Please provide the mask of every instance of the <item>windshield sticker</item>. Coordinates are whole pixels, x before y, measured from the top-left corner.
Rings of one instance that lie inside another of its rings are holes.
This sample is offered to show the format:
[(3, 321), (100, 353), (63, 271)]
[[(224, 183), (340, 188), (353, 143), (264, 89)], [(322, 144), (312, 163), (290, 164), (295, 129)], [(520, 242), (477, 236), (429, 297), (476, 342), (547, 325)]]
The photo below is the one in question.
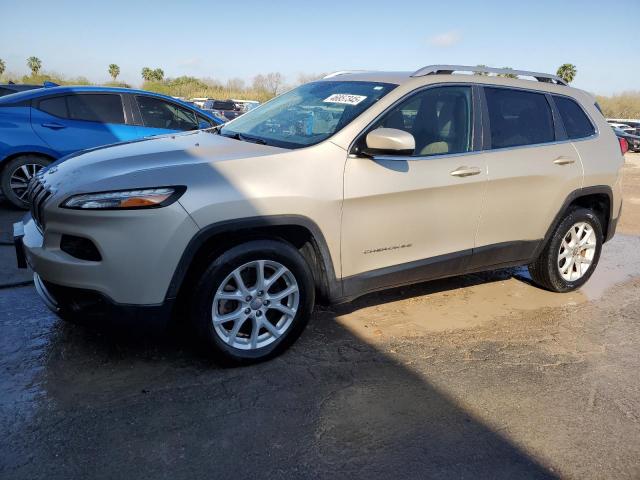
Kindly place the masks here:
[(347, 94), (333, 94), (322, 101), (325, 103), (335, 103), (351, 105), (357, 105), (367, 98), (366, 96)]

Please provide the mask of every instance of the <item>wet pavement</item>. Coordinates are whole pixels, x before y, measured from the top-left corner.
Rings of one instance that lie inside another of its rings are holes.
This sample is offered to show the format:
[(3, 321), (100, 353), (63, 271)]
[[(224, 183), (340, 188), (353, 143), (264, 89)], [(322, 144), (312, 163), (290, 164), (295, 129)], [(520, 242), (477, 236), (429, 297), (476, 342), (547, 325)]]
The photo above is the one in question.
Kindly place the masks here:
[(0, 195), (0, 289), (19, 284), (23, 284), (31, 281), (33, 273), (23, 270), (17, 268), (13, 243), (13, 230), (12, 225), (25, 215), (26, 212), (13, 207)]
[(212, 364), (180, 334), (148, 336), (115, 329), (95, 329), (66, 324), (47, 312), (31, 287), (0, 289), (0, 478), (475, 478), (640, 478), (640, 222), (633, 221), (640, 210), (640, 168), (630, 164), (625, 179), (625, 217), (618, 235), (606, 245), (596, 273), (582, 290), (560, 296), (531, 287), (526, 269), (510, 269), (437, 281), (363, 297), (352, 304), (318, 310), (306, 332), (290, 351), (270, 362), (246, 368), (222, 369)]

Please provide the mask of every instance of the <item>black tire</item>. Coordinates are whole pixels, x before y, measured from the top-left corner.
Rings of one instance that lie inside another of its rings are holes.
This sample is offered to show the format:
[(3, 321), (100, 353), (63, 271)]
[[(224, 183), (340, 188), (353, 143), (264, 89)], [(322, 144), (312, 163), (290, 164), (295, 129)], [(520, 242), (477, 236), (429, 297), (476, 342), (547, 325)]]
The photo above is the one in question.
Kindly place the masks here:
[(44, 157), (36, 155), (23, 155), (14, 158), (5, 164), (2, 170), (0, 181), (0, 186), (5, 197), (10, 203), (19, 208), (25, 210), (29, 208), (29, 202), (23, 197), (22, 199), (11, 187), (11, 178), (14, 173), (23, 166), (36, 165), (43, 167), (48, 165), (51, 161)]
[[(574, 207), (568, 211), (564, 218), (557, 226), (547, 244), (538, 257), (528, 268), (533, 282), (540, 287), (555, 292), (568, 292), (579, 288), (586, 283), (597, 267), (601, 252), (603, 241), (603, 234), (601, 221), (597, 214), (591, 210), (579, 207)], [(577, 280), (570, 281), (563, 278), (559, 270), (558, 262), (560, 249), (563, 240), (572, 226), (579, 222), (586, 222), (592, 227), (596, 238), (596, 243), (594, 255), (588, 270)]]
[[(224, 365), (242, 365), (260, 362), (277, 356), (289, 347), (301, 334), (308, 322), (314, 306), (315, 290), (312, 273), (303, 256), (291, 245), (282, 241), (272, 240), (253, 240), (232, 248), (213, 260), (197, 282), (189, 306), (189, 317), (199, 341), (201, 341), (209, 354), (217, 363)], [(256, 260), (265, 260), (277, 262), (286, 267), (293, 275), (298, 285), (299, 297), (297, 310), (287, 330), (270, 344), (260, 348), (245, 350), (228, 345), (216, 331), (213, 324), (212, 308), (216, 292), (225, 280), (234, 270), (243, 265)]]

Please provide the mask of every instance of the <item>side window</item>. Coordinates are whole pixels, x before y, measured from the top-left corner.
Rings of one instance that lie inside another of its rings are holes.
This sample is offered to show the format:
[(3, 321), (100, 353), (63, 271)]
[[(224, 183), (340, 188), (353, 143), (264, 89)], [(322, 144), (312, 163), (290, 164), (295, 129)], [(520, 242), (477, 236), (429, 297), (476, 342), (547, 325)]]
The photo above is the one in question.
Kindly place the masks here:
[(392, 109), (378, 122), (374, 128), (393, 128), (406, 131), (414, 136), (416, 146), (414, 156), (460, 153), (470, 151), (472, 144), (472, 111), (471, 88), (462, 86), (428, 88), (416, 94)]
[(46, 98), (39, 101), (38, 105), (38, 109), (44, 112), (54, 116), (63, 118), (67, 118), (68, 114), (67, 111), (66, 96), (59, 96), (57, 97)]
[(171, 103), (158, 98), (142, 96), (135, 96), (142, 116), (143, 124), (148, 127), (183, 131), (199, 129), (195, 114), (188, 110)]
[(213, 122), (211, 120), (199, 115), (197, 116), (198, 124), (199, 128), (202, 128), (202, 124), (205, 123), (209, 126), (205, 127), (208, 128), (214, 126), (215, 126)]
[(553, 96), (555, 102), (563, 122), (567, 135), (569, 139), (576, 139), (590, 136), (595, 133), (595, 128), (580, 106), (573, 100), (566, 97), (557, 96)]
[(67, 96), (68, 118), (74, 120), (78, 120), (105, 123), (125, 124), (125, 120), (121, 96), (114, 94), (77, 94)]
[(492, 148), (501, 148), (544, 143), (554, 141), (555, 137), (553, 119), (551, 109), (544, 94), (510, 89), (485, 87), (485, 91), (489, 115)]

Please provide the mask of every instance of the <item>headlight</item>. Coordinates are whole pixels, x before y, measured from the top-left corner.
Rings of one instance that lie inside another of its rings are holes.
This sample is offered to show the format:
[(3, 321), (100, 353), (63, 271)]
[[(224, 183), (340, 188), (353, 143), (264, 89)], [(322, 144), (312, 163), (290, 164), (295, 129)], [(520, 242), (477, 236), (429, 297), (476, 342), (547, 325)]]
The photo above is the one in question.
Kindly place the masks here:
[(62, 208), (98, 210), (131, 209), (157, 208), (169, 205), (176, 201), (185, 191), (187, 187), (181, 186), (174, 186), (172, 187), (164, 187), (102, 192), (75, 195), (67, 199), (60, 205)]

